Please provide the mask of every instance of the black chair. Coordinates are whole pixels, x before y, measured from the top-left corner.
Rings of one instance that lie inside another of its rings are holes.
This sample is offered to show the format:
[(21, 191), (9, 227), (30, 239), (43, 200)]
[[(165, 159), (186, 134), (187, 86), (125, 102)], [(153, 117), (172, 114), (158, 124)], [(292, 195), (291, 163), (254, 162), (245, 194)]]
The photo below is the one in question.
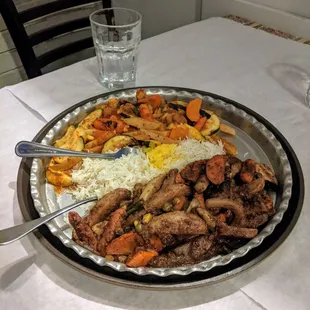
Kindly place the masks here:
[[(56, 36), (75, 30), (84, 28), (90, 26), (89, 18), (85, 17), (63, 23), (28, 35), (23, 24), (46, 15), (81, 5), (99, 2), (92, 0), (58, 0), (27, 9), (19, 13), (14, 4), (13, 0), (0, 0), (0, 11), (19, 55), (22, 63), (29, 79), (42, 75), (41, 69), (47, 65), (61, 58), (88, 48), (93, 47), (93, 42), (91, 36), (65, 45), (51, 50), (37, 57), (34, 52), (33, 47)], [(111, 0), (101, 0), (103, 9), (111, 7)], [(113, 16), (113, 12), (109, 11), (109, 16), (106, 16), (108, 23), (112, 24)]]

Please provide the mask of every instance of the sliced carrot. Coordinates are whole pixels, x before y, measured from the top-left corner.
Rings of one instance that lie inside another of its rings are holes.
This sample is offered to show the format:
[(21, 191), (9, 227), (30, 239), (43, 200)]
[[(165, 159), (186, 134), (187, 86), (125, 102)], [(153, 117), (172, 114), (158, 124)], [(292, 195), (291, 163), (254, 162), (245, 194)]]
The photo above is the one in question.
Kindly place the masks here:
[(172, 129), (169, 136), (172, 139), (178, 140), (179, 139), (186, 139), (187, 136), (188, 138), (189, 130), (189, 129), (185, 127), (178, 126), (173, 128)]
[(197, 123), (200, 118), (200, 109), (202, 102), (203, 101), (199, 98), (197, 98), (195, 99), (190, 101), (186, 108), (186, 116), (192, 121)]
[(159, 237), (154, 236), (154, 238), (153, 236), (150, 240), (150, 244), (153, 249), (157, 251), (161, 251), (162, 250), (164, 246), (163, 246), (162, 242)]
[(194, 195), (194, 198), (198, 200), (200, 204), (201, 208), (204, 208), (205, 210), (205, 203), (203, 193), (200, 193), (200, 194), (196, 192)]
[(95, 147), (103, 145), (103, 143), (110, 139), (111, 138), (116, 134), (107, 130), (106, 132), (94, 140), (91, 141), (85, 144), (85, 149), (91, 149)]
[(141, 118), (152, 121), (153, 119), (154, 121), (154, 118), (148, 106), (146, 105), (148, 104), (140, 104), (139, 109), (140, 114)]
[(185, 184), (185, 181), (182, 177), (180, 173), (177, 173), (176, 177), (175, 178), (175, 183), (178, 184)]
[(137, 233), (133, 232), (129, 232), (129, 233), (124, 234), (117, 238), (113, 240), (112, 241), (106, 248), (106, 252), (107, 254), (116, 255), (124, 255), (131, 254), (135, 248), (140, 244), (141, 238)]
[(177, 197), (178, 201), (179, 200), (175, 206), (175, 211), (181, 211), (183, 208), (187, 200), (188, 199), (184, 196)]
[(201, 130), (206, 122), (207, 120), (207, 118), (205, 117), (201, 117), (194, 126), (194, 129), (195, 127), (198, 131), (202, 131)]
[(155, 251), (145, 251), (141, 250), (141, 251), (136, 252), (133, 256), (127, 259), (126, 264), (129, 267), (141, 267), (145, 266), (150, 262), (152, 258), (158, 255), (159, 254)]
[(148, 99), (148, 103), (152, 106), (153, 109), (155, 109), (159, 107), (160, 107), (161, 103), (161, 96), (159, 95), (151, 95), (146, 99)]

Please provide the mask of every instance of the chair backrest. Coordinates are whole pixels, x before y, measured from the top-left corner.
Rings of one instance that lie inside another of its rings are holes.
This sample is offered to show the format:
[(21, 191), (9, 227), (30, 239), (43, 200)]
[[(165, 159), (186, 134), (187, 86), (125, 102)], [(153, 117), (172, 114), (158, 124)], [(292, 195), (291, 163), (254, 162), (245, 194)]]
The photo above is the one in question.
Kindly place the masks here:
[[(53, 49), (37, 57), (35, 54), (33, 47), (43, 42), (63, 34), (90, 26), (89, 17), (80, 18), (59, 24), (36, 32), (30, 35), (28, 35), (25, 29), (24, 24), (35, 19), (70, 8), (85, 4), (89, 4), (99, 2), (94, 0), (59, 0), (36, 6), (20, 12), (17, 11), (13, 0), (0, 0), (0, 12), (5, 22), (16, 48), (28, 77), (31, 78), (42, 75), (41, 68), (61, 58), (93, 46), (93, 42), (91, 36), (75, 41)], [(103, 9), (111, 7), (111, 0), (101, 0)], [(107, 20), (111, 23), (113, 18), (113, 12), (109, 11), (111, 16), (107, 16)]]

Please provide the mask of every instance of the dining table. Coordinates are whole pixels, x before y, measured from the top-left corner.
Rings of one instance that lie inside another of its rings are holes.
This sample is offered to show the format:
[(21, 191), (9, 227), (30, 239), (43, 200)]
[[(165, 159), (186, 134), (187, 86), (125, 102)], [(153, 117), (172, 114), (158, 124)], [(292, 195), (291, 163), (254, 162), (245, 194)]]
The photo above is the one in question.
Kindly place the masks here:
[[(310, 309), (310, 242), (306, 240), (310, 235), (310, 117), (310, 110), (305, 104), (306, 91), (310, 81), (310, 46), (274, 35), (221, 17), (216, 17), (198, 22), (143, 40), (139, 49), (136, 86), (174, 86), (192, 88), (218, 94), (236, 101), (260, 114), (275, 126), (289, 142), (297, 155), (303, 171), (305, 186), (304, 204), (296, 226), (280, 247), (258, 265), (236, 276), (216, 284), (191, 289), (158, 291), (137, 289), (113, 285), (88, 276), (68, 266), (50, 253), (32, 233), (20, 240), (0, 248), (0, 310), (61, 309), (203, 309), (252, 309), (282, 310), (287, 309)], [(31, 140), (42, 127), (62, 111), (83, 100), (110, 91), (99, 84), (97, 59), (93, 57), (27, 81), (0, 89), (0, 130), (3, 134), (0, 140), (0, 230), (24, 222), (17, 199), (17, 174), (21, 159), (14, 154), (14, 146), (21, 140)]]

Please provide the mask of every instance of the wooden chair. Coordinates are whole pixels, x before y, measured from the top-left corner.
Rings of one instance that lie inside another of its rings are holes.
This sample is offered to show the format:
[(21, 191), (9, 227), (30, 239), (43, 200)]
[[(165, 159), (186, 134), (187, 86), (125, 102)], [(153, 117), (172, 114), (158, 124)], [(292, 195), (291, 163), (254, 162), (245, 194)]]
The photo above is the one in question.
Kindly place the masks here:
[[(36, 6), (18, 13), (13, 0), (0, 0), (0, 12), (6, 24), (8, 30), (14, 43), (28, 77), (33, 78), (43, 74), (41, 69), (47, 65), (61, 58), (93, 46), (92, 37), (88, 37), (53, 49), (37, 57), (34, 52), (33, 47), (52, 38), (72, 31), (90, 26), (89, 18), (85, 17), (63, 23), (28, 35), (24, 26), (25, 23), (49, 14), (57, 12), (81, 5), (99, 2), (92, 0), (59, 0)], [(101, 0), (103, 9), (111, 7), (111, 0)], [(106, 17), (108, 22), (111, 23), (113, 18), (113, 12)]]

